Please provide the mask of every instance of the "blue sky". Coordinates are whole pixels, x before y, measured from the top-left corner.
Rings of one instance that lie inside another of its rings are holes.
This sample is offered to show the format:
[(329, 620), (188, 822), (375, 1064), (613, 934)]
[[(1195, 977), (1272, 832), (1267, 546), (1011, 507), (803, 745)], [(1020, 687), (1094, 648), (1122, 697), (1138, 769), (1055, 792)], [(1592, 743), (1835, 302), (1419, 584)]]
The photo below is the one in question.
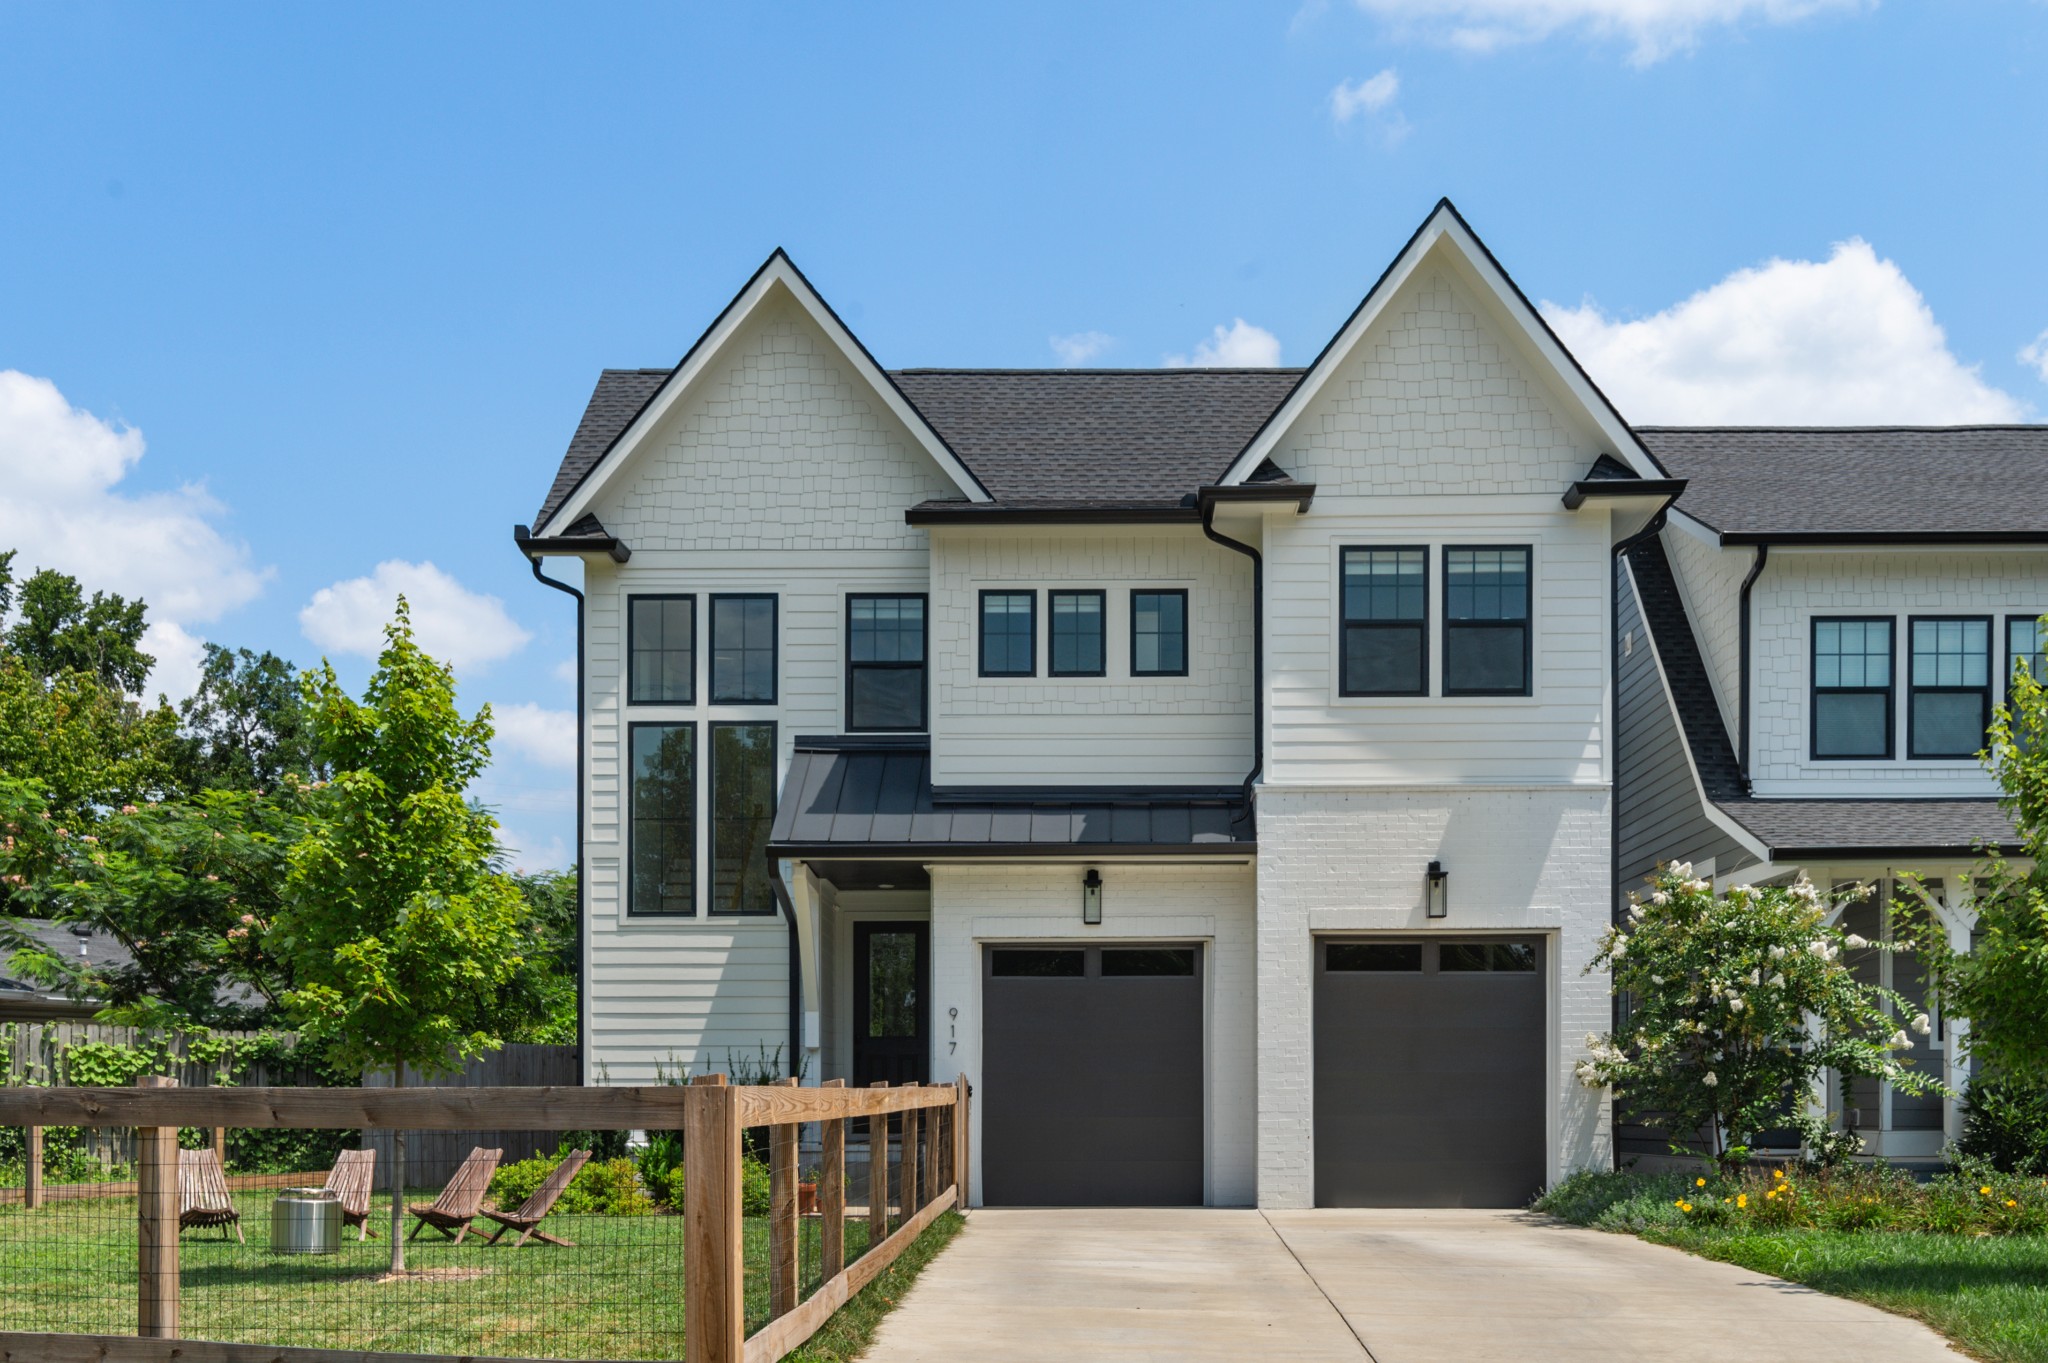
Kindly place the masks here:
[(2048, 409), (2048, 257), (2041, 241), (2048, 5), (2036, 0), (1870, 4), (1847, 0), (1334, 0), (1267, 5), (302, 6), (16, 5), (0, 9), (0, 546), (152, 602), (168, 687), (200, 638), (273, 649), (307, 665), (329, 655), (353, 682), (394, 587), (430, 604), (430, 640), (457, 659), (465, 698), (505, 712), (501, 760), (484, 785), (529, 866), (564, 859), (571, 832), (571, 605), (533, 584), (509, 534), (533, 514), (600, 366), (671, 364), (774, 246), (784, 245), (885, 365), (1161, 364), (1172, 359), (1299, 363), (1311, 358), (1440, 195), (1450, 195), (1634, 421), (2033, 421)]

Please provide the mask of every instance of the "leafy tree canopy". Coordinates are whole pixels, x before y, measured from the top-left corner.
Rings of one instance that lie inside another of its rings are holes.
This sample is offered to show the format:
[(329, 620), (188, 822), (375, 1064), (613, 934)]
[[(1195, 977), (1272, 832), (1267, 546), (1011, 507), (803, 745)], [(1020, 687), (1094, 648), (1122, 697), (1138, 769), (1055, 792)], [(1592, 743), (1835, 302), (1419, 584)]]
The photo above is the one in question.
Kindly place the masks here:
[(323, 775), (300, 677), (293, 664), (268, 651), (258, 653), (207, 643), (198, 690), (178, 707), (182, 727), (175, 760), (179, 784), (186, 790), (213, 788), (260, 790), (275, 788), (288, 773), (314, 780)]
[(95, 821), (105, 809), (138, 802), (163, 791), (171, 781), (177, 717), (166, 705), (146, 708), (88, 674), (72, 671), (44, 679), (17, 657), (0, 650), (0, 774), (40, 782), (52, 814), (78, 826)]
[(8, 596), (20, 615), (5, 637), (8, 650), (44, 679), (70, 672), (87, 674), (107, 686), (131, 695), (140, 694), (155, 660), (140, 649), (140, 642), (147, 625), (144, 602), (96, 591), (88, 601), (76, 579), (50, 569), (40, 569)]

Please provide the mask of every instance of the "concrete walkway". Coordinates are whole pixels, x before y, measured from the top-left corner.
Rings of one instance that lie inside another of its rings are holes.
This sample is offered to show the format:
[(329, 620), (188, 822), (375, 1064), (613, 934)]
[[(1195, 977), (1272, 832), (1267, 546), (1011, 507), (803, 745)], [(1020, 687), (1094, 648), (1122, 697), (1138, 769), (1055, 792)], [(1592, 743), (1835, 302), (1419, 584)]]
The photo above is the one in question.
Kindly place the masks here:
[(1625, 1236), (1579, 1229), (1525, 1213), (1469, 1211), (984, 1210), (931, 1266), (882, 1326), (867, 1359), (874, 1363), (1024, 1363), (1039, 1360), (1302, 1360), (1386, 1363), (1559, 1363), (1611, 1359), (1635, 1363), (1954, 1363), (1963, 1356), (1918, 1322)]

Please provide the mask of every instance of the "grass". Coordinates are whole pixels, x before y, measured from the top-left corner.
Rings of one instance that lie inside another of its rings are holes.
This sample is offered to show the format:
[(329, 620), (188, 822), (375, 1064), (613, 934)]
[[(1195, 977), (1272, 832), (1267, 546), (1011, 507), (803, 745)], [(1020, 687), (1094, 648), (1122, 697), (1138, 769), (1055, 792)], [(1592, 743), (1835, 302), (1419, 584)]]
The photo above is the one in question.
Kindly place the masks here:
[[(272, 1345), (569, 1359), (671, 1359), (683, 1356), (684, 1223), (680, 1216), (553, 1216), (547, 1228), (577, 1248), (484, 1246), (473, 1236), (459, 1247), (429, 1231), (407, 1245), (408, 1277), (390, 1281), (386, 1240), (359, 1241), (346, 1231), (341, 1252), (331, 1256), (277, 1256), (269, 1252), (269, 1192), (237, 1195), (247, 1245), (212, 1230), (190, 1229), (181, 1238), (181, 1332), (187, 1338)], [(0, 1206), (0, 1330), (131, 1335), (135, 1328), (136, 1212), (133, 1198), (50, 1203), (35, 1212)], [(795, 1357), (836, 1362), (859, 1353), (881, 1318), (961, 1224), (949, 1213), (854, 1299)], [(767, 1222), (751, 1218), (745, 1225), (747, 1330), (767, 1321)], [(803, 1292), (819, 1284), (819, 1225), (809, 1220), (802, 1225)], [(850, 1218), (845, 1226), (849, 1259), (866, 1249), (866, 1223)], [(388, 1221), (387, 1205), (379, 1198), (370, 1222), (380, 1234)], [(412, 1200), (430, 1200), (434, 1191), (421, 1189)]]
[[(1975, 1356), (1998, 1363), (2048, 1363), (2048, 1236), (2035, 1232), (1999, 1234), (1977, 1229), (1952, 1234), (1923, 1229), (1842, 1229), (1820, 1224), (1767, 1226), (1731, 1216), (1717, 1224), (1681, 1210), (1678, 1202), (1707, 1202), (1715, 1190), (1701, 1191), (1684, 1175), (1612, 1173), (1575, 1175), (1537, 1201), (1535, 1208), (1583, 1225), (1627, 1233), (1923, 1320)], [(1816, 1208), (1809, 1218), (1817, 1222), (1839, 1220), (1859, 1206), (1874, 1209), (1882, 1204), (1843, 1199), (1841, 1208)]]

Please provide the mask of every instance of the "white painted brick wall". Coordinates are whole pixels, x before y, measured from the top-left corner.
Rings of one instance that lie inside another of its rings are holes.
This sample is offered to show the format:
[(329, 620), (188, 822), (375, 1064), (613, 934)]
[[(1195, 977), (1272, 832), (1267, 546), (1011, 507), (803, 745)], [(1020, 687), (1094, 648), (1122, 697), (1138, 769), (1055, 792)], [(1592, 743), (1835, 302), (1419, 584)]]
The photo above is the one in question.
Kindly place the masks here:
[[(1522, 929), (1548, 933), (1552, 1046), (1549, 1166), (1553, 1177), (1581, 1167), (1605, 1167), (1611, 1159), (1611, 1122), (1606, 1098), (1581, 1088), (1571, 1075), (1587, 1031), (1605, 1031), (1610, 1019), (1607, 975), (1582, 973), (1609, 918), (1610, 810), (1607, 791), (1260, 791), (1260, 867), (1258, 883), (1258, 1202), (1263, 1208), (1312, 1206), (1314, 1191), (1313, 934), (1327, 932)], [(1448, 869), (1449, 918), (1431, 923), (1423, 905), (1425, 870), (1433, 858)]]
[[(1082, 864), (1064, 865), (934, 866), (932, 889), (932, 1015), (935, 1034), (931, 1068), (934, 1078), (966, 1073), (979, 1090), (981, 1075), (981, 946), (988, 941), (1044, 940), (1094, 942), (1149, 940), (1204, 941), (1208, 984), (1205, 1200), (1209, 1205), (1245, 1206), (1254, 1200), (1254, 879), (1251, 868), (1207, 865), (1151, 866), (1097, 863), (1104, 878), (1102, 925), (1084, 928), (1079, 917)], [(973, 1113), (974, 1169), (981, 1169), (981, 1105)]]

